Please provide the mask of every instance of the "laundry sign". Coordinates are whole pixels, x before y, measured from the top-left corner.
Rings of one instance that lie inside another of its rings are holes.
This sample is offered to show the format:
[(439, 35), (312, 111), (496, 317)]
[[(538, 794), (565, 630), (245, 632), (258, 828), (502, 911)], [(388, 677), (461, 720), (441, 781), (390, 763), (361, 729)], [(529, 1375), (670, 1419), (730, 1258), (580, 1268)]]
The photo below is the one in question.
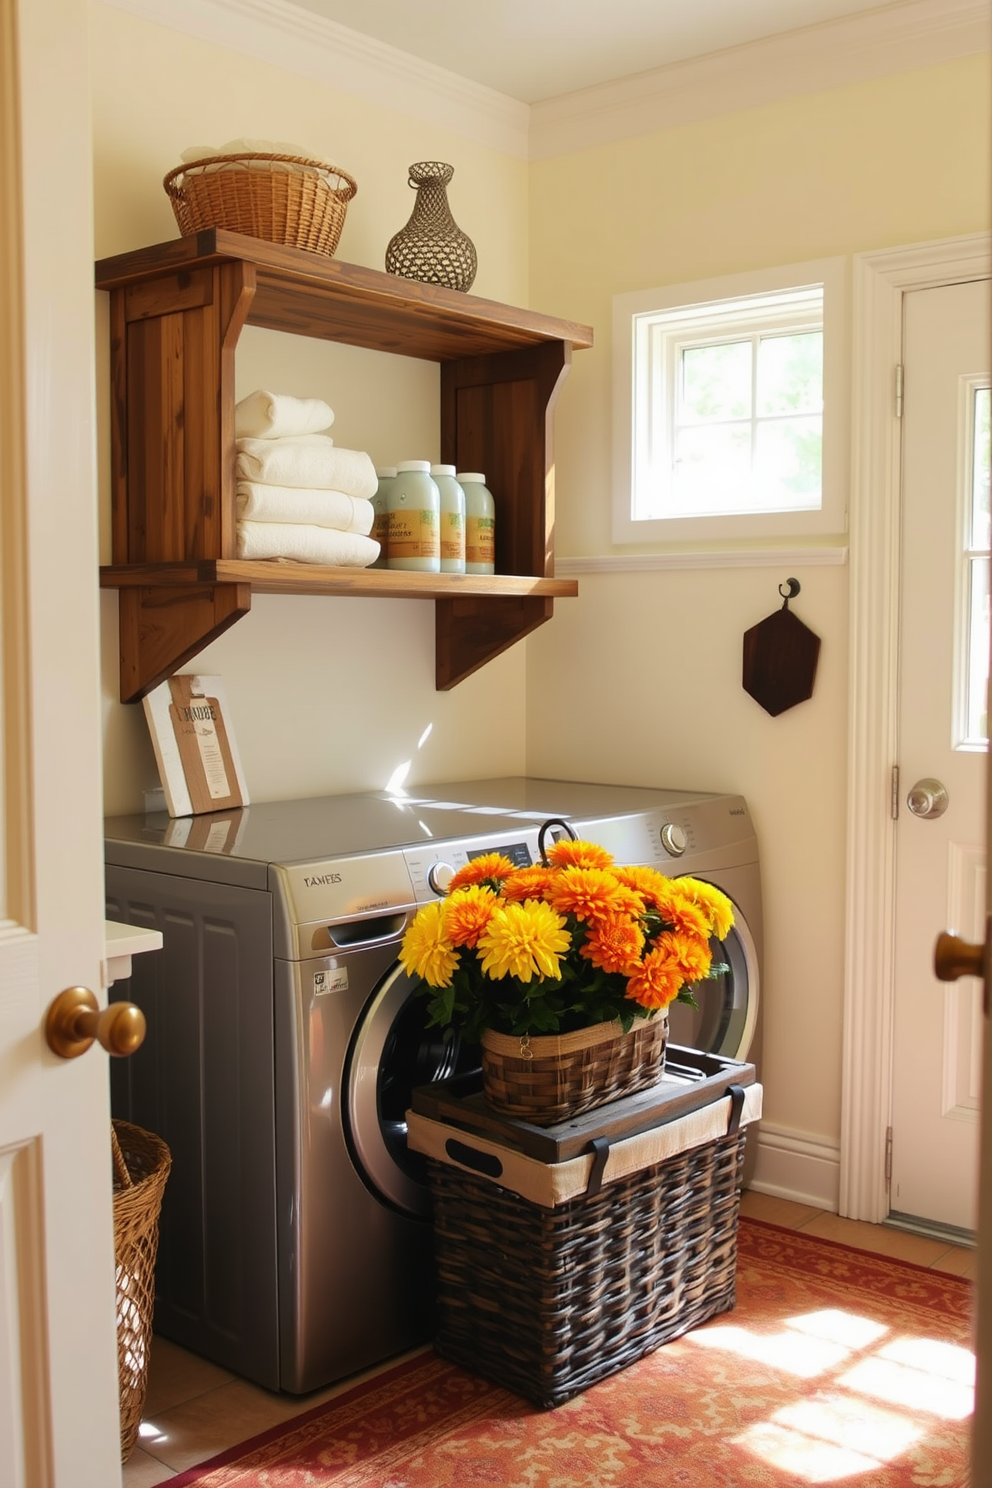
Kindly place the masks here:
[(203, 814), (248, 804), (248, 796), (229, 719), (229, 713), (220, 677), (181, 673), (167, 680), (144, 698), (144, 707), (169, 813), (173, 817)]

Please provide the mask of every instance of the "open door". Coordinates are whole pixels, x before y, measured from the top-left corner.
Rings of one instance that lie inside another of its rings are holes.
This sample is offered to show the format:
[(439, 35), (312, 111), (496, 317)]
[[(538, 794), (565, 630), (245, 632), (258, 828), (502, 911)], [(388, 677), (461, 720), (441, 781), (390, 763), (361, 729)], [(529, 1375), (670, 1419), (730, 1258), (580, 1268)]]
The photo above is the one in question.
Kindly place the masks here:
[(120, 1482), (120, 1459), (107, 1057), (97, 1047), (78, 1059), (57, 1058), (42, 1033), (48, 1006), (62, 989), (84, 983), (105, 1003), (93, 397), (92, 195), (88, 106), (88, 11), (85, 0), (0, 0), (0, 517), (0, 1126), (0, 1483), (8, 1488), (111, 1488)]
[(963, 977), (979, 976), (984, 978), (984, 1031), (975, 1335), (977, 1359), (977, 1374), (973, 1434), (973, 1484), (978, 1485), (992, 1483), (992, 1040), (989, 1035), (990, 961), (992, 954), (992, 875), (989, 871), (992, 815), (992, 749), (987, 757), (988, 792), (986, 814), (986, 867), (987, 905), (986, 936), (983, 944), (968, 943), (948, 932), (939, 936), (934, 953), (934, 970), (941, 981), (955, 981)]

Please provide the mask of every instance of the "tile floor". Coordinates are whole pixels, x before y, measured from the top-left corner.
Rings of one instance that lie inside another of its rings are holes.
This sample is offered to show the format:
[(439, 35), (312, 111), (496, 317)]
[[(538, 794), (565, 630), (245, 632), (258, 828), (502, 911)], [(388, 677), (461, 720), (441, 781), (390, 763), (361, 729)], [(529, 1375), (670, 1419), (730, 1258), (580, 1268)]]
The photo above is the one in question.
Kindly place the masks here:
[[(257, 1387), (161, 1338), (154, 1340), (141, 1441), (123, 1471), (124, 1488), (150, 1488), (169, 1481), (184, 1470), (339, 1393), (378, 1371), (372, 1370), (304, 1398), (275, 1395)], [(831, 1213), (749, 1191), (742, 1196), (742, 1214), (821, 1237), (961, 1276), (973, 1276), (975, 1252), (892, 1229), (845, 1219)]]

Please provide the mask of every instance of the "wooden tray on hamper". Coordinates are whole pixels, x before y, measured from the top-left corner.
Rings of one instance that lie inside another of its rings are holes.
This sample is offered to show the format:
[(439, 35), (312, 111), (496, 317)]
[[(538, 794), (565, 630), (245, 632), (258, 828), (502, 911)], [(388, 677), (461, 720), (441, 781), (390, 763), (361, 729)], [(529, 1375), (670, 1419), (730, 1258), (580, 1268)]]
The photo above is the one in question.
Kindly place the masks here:
[(664, 1074), (657, 1084), (547, 1128), (517, 1118), (500, 1115), (488, 1106), (482, 1093), (481, 1072), (475, 1072), (419, 1087), (412, 1092), (411, 1107), (418, 1114), (506, 1144), (545, 1163), (559, 1163), (587, 1152), (591, 1137), (605, 1136), (612, 1142), (658, 1126), (694, 1111), (722, 1096), (731, 1085), (748, 1086), (756, 1081), (755, 1065), (669, 1043)]

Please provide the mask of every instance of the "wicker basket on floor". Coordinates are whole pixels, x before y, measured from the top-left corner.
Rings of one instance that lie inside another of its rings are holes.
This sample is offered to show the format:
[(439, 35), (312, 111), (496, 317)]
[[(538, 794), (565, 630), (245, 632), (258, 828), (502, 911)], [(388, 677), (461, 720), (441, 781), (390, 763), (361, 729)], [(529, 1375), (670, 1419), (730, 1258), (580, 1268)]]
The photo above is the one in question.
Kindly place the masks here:
[(334, 256), (345, 220), (347, 205), (357, 192), (355, 179), (336, 166), (300, 155), (247, 153), (211, 156), (180, 166), (168, 173), (163, 181), (182, 235), (191, 235), (208, 228), (222, 228), (274, 243)]
[(163, 1192), (171, 1165), (170, 1150), (159, 1137), (127, 1122), (114, 1119), (111, 1131), (113, 1159), (113, 1197), (120, 1416), (121, 1461), (126, 1462), (135, 1446), (145, 1399), (153, 1317), (155, 1264), (158, 1240), (158, 1224)]

